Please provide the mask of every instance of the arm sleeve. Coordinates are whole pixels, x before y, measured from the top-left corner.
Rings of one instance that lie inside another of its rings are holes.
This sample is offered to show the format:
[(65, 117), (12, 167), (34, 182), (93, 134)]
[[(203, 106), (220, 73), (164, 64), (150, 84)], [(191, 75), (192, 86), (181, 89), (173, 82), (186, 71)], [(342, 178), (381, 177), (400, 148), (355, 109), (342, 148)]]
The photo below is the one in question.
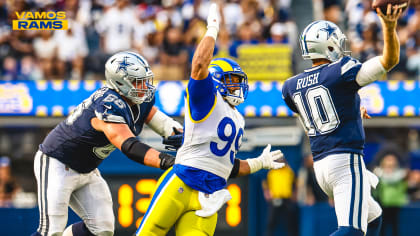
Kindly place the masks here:
[(192, 78), (190, 78), (187, 89), (187, 98), (191, 115), (191, 118), (195, 120), (195, 121), (199, 121), (206, 117), (207, 114), (211, 111), (214, 106), (216, 102), (216, 90), (210, 74), (210, 72), (206, 79), (202, 80), (195, 80)]
[(125, 115), (126, 103), (113, 94), (110, 94), (103, 99), (97, 102), (97, 104), (95, 108), (95, 114), (97, 118), (106, 122), (119, 123), (127, 123), (125, 119)]
[(373, 58), (372, 58), (362, 64), (361, 68), (358, 73), (356, 77), (356, 81), (358, 85), (362, 87), (367, 85), (379, 79), (387, 73), (386, 69), (385, 69), (380, 61), (380, 57), (378, 56)]

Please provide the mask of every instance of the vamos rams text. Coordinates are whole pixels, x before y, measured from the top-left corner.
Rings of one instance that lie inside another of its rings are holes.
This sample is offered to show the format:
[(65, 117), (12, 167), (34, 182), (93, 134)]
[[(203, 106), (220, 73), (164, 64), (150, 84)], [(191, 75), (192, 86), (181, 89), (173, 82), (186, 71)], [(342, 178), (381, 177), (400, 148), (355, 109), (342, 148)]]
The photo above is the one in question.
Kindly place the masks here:
[(17, 20), (13, 20), (13, 30), (68, 30), (68, 22), (66, 19), (66, 14), (64, 11), (60, 11), (56, 12), (49, 11), (47, 12), (15, 12), (16, 16), (17, 16)]

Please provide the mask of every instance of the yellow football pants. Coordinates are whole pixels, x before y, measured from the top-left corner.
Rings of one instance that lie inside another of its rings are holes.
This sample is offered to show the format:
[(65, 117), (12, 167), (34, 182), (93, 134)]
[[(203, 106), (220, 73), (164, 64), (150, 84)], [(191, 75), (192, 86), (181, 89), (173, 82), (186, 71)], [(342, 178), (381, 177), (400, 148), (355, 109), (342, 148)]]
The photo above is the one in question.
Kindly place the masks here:
[(189, 236), (202, 236), (213, 235), (214, 233), (217, 221), (217, 213), (209, 217), (204, 218), (195, 215), (195, 211), (202, 209), (198, 199), (198, 191), (191, 188), (184, 183), (181, 179), (177, 177), (171, 167), (161, 176), (158, 182), (157, 187), (147, 211), (141, 222), (135, 236), (155, 236), (166, 235), (174, 224), (176, 235)]

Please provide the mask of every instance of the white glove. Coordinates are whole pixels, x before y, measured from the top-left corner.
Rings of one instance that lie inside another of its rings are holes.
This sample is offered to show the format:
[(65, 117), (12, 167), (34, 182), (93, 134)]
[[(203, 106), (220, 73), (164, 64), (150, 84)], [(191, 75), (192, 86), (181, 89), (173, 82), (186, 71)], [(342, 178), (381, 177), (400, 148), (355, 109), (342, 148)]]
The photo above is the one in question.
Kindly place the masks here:
[(261, 169), (277, 169), (281, 168), (285, 166), (285, 163), (275, 161), (284, 157), (283, 153), (279, 150), (271, 151), (270, 153), (271, 145), (272, 144), (268, 144), (266, 148), (264, 149), (262, 154), (259, 157), (255, 158), (247, 159), (248, 164), (250, 168), (250, 172), (253, 173)]
[(219, 29), (220, 18), (218, 10), (218, 7), (216, 3), (213, 3), (210, 5), (209, 12), (207, 19), (207, 32), (205, 36), (210, 36), (214, 38), (216, 40)]
[(199, 192), (198, 196), (201, 207), (201, 210), (196, 210), (195, 214), (198, 216), (204, 217), (208, 217), (213, 215), (227, 202), (232, 199), (232, 197), (227, 189), (223, 189), (218, 191), (217, 191), (212, 194), (204, 194), (203, 192)]

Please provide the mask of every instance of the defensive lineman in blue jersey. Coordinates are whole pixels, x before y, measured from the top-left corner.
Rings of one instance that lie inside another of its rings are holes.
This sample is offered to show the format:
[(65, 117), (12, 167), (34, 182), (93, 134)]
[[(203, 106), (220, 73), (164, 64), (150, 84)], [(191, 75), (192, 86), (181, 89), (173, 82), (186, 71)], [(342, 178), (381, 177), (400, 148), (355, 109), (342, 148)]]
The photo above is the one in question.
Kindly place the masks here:
[(246, 175), (257, 171), (263, 168), (270, 169), (276, 169), (285, 165), (275, 161), (283, 156), (280, 150), (270, 151), (270, 144), (259, 157), (245, 160), (234, 159), (239, 149), (244, 131), (244, 119), (235, 107), (245, 100), (248, 87), (246, 75), (238, 64), (232, 60), (224, 58), (217, 58), (211, 61), (219, 26), (217, 6), (213, 3), (210, 8), (207, 23), (207, 32), (198, 46), (193, 57), (191, 77), (187, 89), (184, 137), (184, 143), (177, 153), (176, 163), (173, 168), (166, 171), (159, 180), (158, 185), (148, 209), (140, 224), (136, 234), (141, 236), (160, 235), (166, 235), (171, 227), (175, 226), (176, 235), (191, 236), (204, 236), (213, 235), (216, 227), (217, 217), (217, 211), (231, 198), (229, 192), (225, 188), (227, 179), (231, 176)]
[[(157, 151), (135, 138), (142, 130), (144, 123), (161, 136), (167, 137), (171, 135), (174, 128), (181, 129), (181, 125), (158, 110), (154, 105), (154, 99), (153, 74), (146, 60), (140, 55), (130, 52), (122, 52), (114, 55), (108, 59), (105, 66), (106, 86), (96, 91), (78, 106), (70, 116), (54, 128), (39, 147), (34, 163), (34, 170), (38, 186), (38, 201), (40, 216), (39, 227), (33, 236), (65, 235), (89, 235), (112, 236), (114, 232), (114, 218), (111, 195), (109, 188), (97, 169), (98, 165), (114, 150), (118, 148), (129, 158), (139, 163), (163, 169), (167, 169), (173, 165), (174, 157)], [(83, 221), (76, 223), (64, 230), (67, 223), (68, 205), (80, 216)]]
[(345, 49), (346, 37), (336, 25), (328, 21), (317, 21), (310, 24), (303, 31), (300, 41), (303, 58), (312, 60), (313, 67), (287, 80), (283, 86), (283, 97), (290, 109), (297, 113), (309, 137), (314, 160), (314, 167), (317, 180), (324, 192), (330, 197), (334, 198), (335, 208), (339, 228), (331, 235), (378, 235), (381, 223), (381, 209), (371, 196), (371, 187), (376, 187), (377, 179), (373, 174), (366, 169), (363, 160), (363, 149), (365, 137), (360, 112), (360, 99), (357, 92), (362, 87), (382, 77), (388, 71), (398, 63), (399, 57), (399, 43), (396, 33), (397, 20), (402, 10), (397, 5), (393, 8), (389, 4), (386, 16), (377, 9), (383, 29), (384, 43), (383, 55), (370, 59), (362, 64), (354, 58), (350, 57)]

